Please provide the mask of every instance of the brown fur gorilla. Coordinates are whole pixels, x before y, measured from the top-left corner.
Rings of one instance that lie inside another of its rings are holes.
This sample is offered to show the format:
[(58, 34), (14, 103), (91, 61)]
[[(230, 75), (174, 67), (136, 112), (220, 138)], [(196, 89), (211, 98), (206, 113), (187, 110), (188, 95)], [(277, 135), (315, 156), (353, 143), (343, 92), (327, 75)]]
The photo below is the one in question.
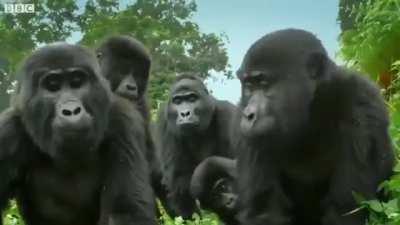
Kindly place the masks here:
[(262, 225), (310, 225), (360, 225), (365, 223), (365, 211), (350, 212), (358, 207), (351, 192), (357, 192), (368, 199), (377, 197), (377, 189), (379, 184), (390, 176), (394, 158), (388, 131), (388, 117), (384, 102), (377, 87), (359, 75), (338, 67), (329, 59), (325, 50), (320, 41), (312, 34), (302, 30), (288, 29), (274, 32), (263, 37), (254, 43), (246, 54), (238, 74), (242, 84), (241, 113), (237, 121), (242, 135), (238, 158), (240, 217), (241, 224)]
[(0, 119), (0, 207), (2, 211), (10, 198), (16, 197), (26, 223), (30, 225), (50, 225), (141, 224), (156, 225), (156, 220), (154, 213), (154, 199), (149, 182), (148, 166), (143, 154), (145, 146), (144, 122), (138, 111), (123, 99), (113, 95), (104, 79), (100, 74), (100, 69), (95, 56), (82, 47), (61, 43), (56, 43), (41, 48), (33, 53), (25, 62), (20, 71), (21, 85), (13, 107), (2, 113)]

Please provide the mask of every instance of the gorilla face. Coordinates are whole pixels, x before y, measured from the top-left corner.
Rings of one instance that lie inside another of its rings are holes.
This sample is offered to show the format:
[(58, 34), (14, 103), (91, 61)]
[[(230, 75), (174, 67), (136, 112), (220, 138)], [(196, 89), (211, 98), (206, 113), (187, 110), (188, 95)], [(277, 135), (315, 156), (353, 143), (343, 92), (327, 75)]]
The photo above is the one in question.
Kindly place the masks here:
[(128, 99), (131, 101), (136, 101), (141, 98), (144, 93), (147, 80), (147, 76), (141, 75), (141, 69), (139, 69), (143, 66), (135, 62), (139, 60), (130, 58), (126, 58), (115, 55), (107, 54), (103, 54), (100, 59), (102, 70), (105, 76), (110, 82), (112, 91), (119, 95)]
[(96, 50), (98, 59), (104, 76), (110, 81), (112, 91), (119, 95), (128, 99), (133, 102), (135, 102), (141, 99), (145, 93), (149, 77), (150, 65), (151, 64), (150, 55), (142, 43), (131, 37), (125, 36), (115, 36), (109, 38)]
[[(263, 50), (264, 52), (248, 54), (240, 71), (237, 72), (242, 85), (242, 96), (241, 103), (242, 115), (240, 123), (240, 128), (244, 136), (257, 137), (264, 136), (270, 134), (289, 134), (286, 132), (295, 132), (306, 124), (309, 118), (310, 105), (312, 101), (316, 85), (316, 81), (306, 66), (299, 67), (300, 62), (296, 62), (295, 59), (287, 59), (277, 60), (282, 56), (279, 52), (275, 55), (273, 51)], [(249, 51), (260, 51), (260, 49), (252, 49)], [(266, 53), (270, 54), (265, 57)], [(270, 61), (267, 59), (274, 59)]]
[(98, 73), (99, 69), (95, 58), (83, 49), (79, 47), (66, 44), (53, 44), (37, 51), (29, 58), (23, 68), (22, 73), (23, 78), (20, 96), (22, 104), (23, 120), (28, 132), (40, 149), (54, 158), (64, 158), (87, 154), (80, 149), (95, 149), (102, 138), (107, 127), (108, 115), (110, 107), (110, 100), (109, 91)]
[(203, 84), (199, 84), (200, 81), (188, 79), (182, 79), (175, 84), (172, 88), (168, 111), (169, 121), (173, 127), (176, 127), (180, 134), (186, 134), (196, 132), (203, 131), (209, 127), (215, 107), (212, 99), (204, 88)]
[(234, 191), (234, 182), (232, 179), (226, 178), (221, 178), (216, 181), (211, 190), (211, 195), (212, 197), (208, 203), (212, 205), (211, 208), (217, 211), (228, 212), (230, 212), (236, 208), (237, 196), (237, 195)]

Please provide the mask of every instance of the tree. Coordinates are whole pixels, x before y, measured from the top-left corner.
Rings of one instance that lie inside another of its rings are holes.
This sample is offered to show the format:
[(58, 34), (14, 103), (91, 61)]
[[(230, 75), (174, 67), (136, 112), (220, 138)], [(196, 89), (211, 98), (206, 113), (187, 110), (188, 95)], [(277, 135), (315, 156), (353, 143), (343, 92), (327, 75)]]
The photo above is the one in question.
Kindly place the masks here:
[(156, 109), (159, 102), (165, 99), (168, 88), (171, 82), (176, 75), (183, 72), (193, 72), (204, 78), (208, 77), (211, 70), (222, 72), (226, 77), (231, 77), (231, 72), (227, 66), (228, 56), (223, 42), (228, 38), (223, 35), (201, 33), (197, 24), (191, 21), (192, 16), (196, 9), (196, 5), (194, 1), (175, 0), (140, 0), (123, 6), (118, 3), (120, 1), (89, 0), (86, 5), (84, 13), (80, 16), (80, 20), (79, 24), (82, 30), (83, 37), (81, 42), (86, 45), (95, 46), (108, 35), (117, 34), (127, 34), (132, 35), (144, 43), (150, 50), (153, 59), (152, 74), (150, 78), (150, 83), (149, 94), (152, 101), (152, 108)]
[(357, 13), (356, 12), (357, 10), (360, 6), (368, 1), (374, 1), (372, 0), (339, 0), (339, 7), (338, 20), (340, 24), (341, 30), (344, 31), (354, 28), (354, 26), (356, 18)]
[[(35, 48), (42, 44), (65, 39), (70, 36), (72, 31), (77, 28), (75, 26), (77, 7), (74, 0), (65, 0), (61, 1), (53, 0), (35, 0), (31, 2), (35, 5), (35, 13), (15, 14), (0, 14), (0, 59), (6, 67), (0, 67), (2, 70), (0, 74), (0, 109), (7, 107), (9, 102), (9, 95), (7, 91), (14, 80), (14, 74), (18, 63)], [(4, 11), (3, 5), (0, 3), (0, 11)]]

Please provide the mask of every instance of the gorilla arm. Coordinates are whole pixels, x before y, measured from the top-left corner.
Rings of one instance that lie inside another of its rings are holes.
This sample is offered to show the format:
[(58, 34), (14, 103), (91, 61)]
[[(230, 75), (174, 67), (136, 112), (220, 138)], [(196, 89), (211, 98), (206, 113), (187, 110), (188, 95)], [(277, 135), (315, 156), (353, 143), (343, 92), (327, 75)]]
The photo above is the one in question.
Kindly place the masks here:
[(155, 211), (154, 198), (149, 179), (149, 174), (147, 162), (144, 155), (145, 141), (145, 136), (144, 122), (138, 111), (130, 104), (125, 99), (115, 96), (116, 100), (110, 116), (110, 132), (107, 136), (107, 142), (111, 151), (105, 152), (106, 156), (105, 181), (102, 192), (101, 205), (103, 213), (100, 214), (104, 216), (99, 224), (111, 224), (122, 225), (132, 224), (155, 225)]
[(353, 197), (352, 192), (359, 193), (368, 199), (372, 198), (376, 198), (376, 188), (381, 180), (388, 179), (391, 173), (394, 159), (390, 138), (388, 132), (388, 118), (386, 108), (377, 88), (368, 81), (360, 76), (351, 75), (336, 83), (331, 84), (337, 87), (348, 87), (348, 89), (342, 92), (347, 96), (342, 96), (338, 107), (341, 117), (338, 121), (339, 130), (335, 133), (340, 135), (339, 140), (337, 140), (335, 149), (341, 149), (339, 163), (336, 168), (331, 179), (331, 183), (328, 194), (323, 202), (326, 206), (322, 224), (353, 224), (357, 222), (364, 212), (349, 213), (358, 207)]
[[(2, 215), (2, 210), (7, 206), (8, 200), (14, 195), (13, 190), (15, 190), (15, 186), (17, 185), (18, 179), (22, 172), (22, 168), (25, 157), (22, 151), (21, 144), (24, 144), (23, 140), (24, 136), (22, 125), (20, 122), (15, 109), (13, 108), (8, 108), (0, 114), (0, 175), (1, 179), (0, 184), (0, 215)], [(0, 225), (2, 225), (2, 220), (0, 216)]]

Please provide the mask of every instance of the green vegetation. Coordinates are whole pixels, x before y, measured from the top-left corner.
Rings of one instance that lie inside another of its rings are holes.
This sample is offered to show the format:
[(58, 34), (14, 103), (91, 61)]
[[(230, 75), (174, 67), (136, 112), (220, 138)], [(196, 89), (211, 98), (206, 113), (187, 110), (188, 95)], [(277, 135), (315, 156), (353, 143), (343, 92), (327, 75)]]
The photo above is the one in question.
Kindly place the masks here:
[[(341, 45), (341, 49), (340, 56), (346, 61), (348, 65), (367, 74), (370, 78), (374, 80), (381, 86), (383, 94), (386, 98), (391, 118), (391, 124), (390, 131), (395, 149), (399, 154), (400, 140), (400, 41), (400, 0), (383, 0), (377, 1), (369, 0), (359, 4), (351, 5), (351, 8), (341, 10), (347, 10), (354, 20), (351, 28), (344, 30), (340, 37)], [(389, 194), (390, 198), (384, 202), (380, 202), (376, 200), (365, 201), (361, 196), (357, 196), (362, 208), (367, 208), (370, 213), (368, 224), (373, 225), (383, 224), (392, 225), (400, 223), (400, 164), (395, 167), (395, 174), (391, 180), (384, 182), (381, 186), (382, 190)]]

